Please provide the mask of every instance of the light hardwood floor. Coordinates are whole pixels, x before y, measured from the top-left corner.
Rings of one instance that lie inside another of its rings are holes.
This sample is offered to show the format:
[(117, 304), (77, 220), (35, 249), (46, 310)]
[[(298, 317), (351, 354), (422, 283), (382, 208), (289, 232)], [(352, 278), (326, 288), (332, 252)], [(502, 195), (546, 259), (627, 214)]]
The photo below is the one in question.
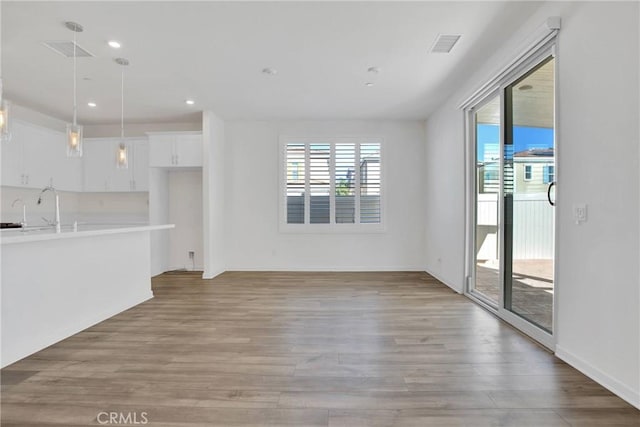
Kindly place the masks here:
[(228, 272), (209, 282), (194, 274), (166, 274), (153, 279), (155, 298), (16, 363), (2, 370), (2, 426), (25, 425), (96, 425), (99, 412), (135, 414), (139, 422), (144, 411), (149, 426), (497, 426), (640, 425), (640, 412), (471, 302), (423, 273), (250, 273)]

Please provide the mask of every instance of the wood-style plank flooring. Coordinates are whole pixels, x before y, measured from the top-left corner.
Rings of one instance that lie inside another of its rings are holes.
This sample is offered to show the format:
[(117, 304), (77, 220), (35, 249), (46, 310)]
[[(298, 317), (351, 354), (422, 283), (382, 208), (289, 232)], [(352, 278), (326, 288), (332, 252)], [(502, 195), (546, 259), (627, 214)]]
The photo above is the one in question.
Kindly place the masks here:
[(111, 412), (147, 419), (150, 426), (482, 426), (640, 426), (640, 412), (471, 302), (423, 273), (252, 273), (228, 272), (209, 282), (194, 274), (166, 274), (153, 279), (155, 298), (12, 365), (2, 370), (1, 426), (98, 425), (98, 413)]

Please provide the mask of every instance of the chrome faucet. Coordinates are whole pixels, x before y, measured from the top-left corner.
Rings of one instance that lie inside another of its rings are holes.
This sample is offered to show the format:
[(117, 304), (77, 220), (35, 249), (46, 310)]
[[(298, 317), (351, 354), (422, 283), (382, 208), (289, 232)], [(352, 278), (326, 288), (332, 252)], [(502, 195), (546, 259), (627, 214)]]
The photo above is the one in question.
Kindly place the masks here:
[(55, 220), (52, 222), (43, 217), (43, 219), (50, 225), (55, 226), (56, 233), (61, 233), (60, 211), (59, 202), (59, 196), (56, 190), (53, 186), (49, 185), (42, 190), (38, 199), (37, 203), (39, 206), (42, 202), (42, 197), (45, 192), (50, 191), (55, 194)]
[(26, 211), (26, 204), (22, 198), (17, 198), (12, 202), (11, 207), (14, 207), (17, 202), (23, 203), (22, 204), (22, 219), (21, 223), (22, 231), (24, 231), (27, 226)]

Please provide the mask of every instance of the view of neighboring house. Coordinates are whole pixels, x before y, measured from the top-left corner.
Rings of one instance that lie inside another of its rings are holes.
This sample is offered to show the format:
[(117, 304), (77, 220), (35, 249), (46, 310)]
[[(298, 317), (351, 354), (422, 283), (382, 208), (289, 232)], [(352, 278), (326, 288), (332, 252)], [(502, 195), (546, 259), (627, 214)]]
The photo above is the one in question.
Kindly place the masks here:
[(514, 177), (515, 189), (518, 194), (529, 194), (546, 193), (548, 187), (555, 179), (555, 160), (553, 148), (536, 148), (517, 152), (513, 156)]
[[(555, 178), (555, 160), (553, 148), (547, 149), (534, 149), (518, 152), (513, 155), (513, 174), (516, 194), (530, 194), (545, 193), (550, 183), (554, 182)], [(499, 189), (499, 169), (500, 165), (496, 152), (486, 152), (484, 161), (477, 163), (477, 174), (478, 190), (480, 194), (485, 193), (498, 193)], [(508, 173), (507, 169), (504, 173)]]

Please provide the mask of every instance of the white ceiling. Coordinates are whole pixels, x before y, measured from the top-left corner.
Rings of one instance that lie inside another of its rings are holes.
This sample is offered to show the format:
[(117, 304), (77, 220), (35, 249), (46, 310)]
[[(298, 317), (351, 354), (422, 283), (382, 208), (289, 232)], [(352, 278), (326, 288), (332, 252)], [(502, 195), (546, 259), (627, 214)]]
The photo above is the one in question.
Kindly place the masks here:
[[(46, 40), (72, 40), (74, 34), (65, 28), (64, 21), (76, 21), (86, 29), (78, 35), (78, 44), (96, 56), (78, 59), (79, 121), (84, 124), (118, 123), (120, 119), (120, 67), (112, 61), (114, 57), (125, 57), (132, 63), (126, 70), (125, 114), (127, 123), (149, 123), (197, 121), (203, 109), (211, 109), (226, 119), (424, 119), (472, 70), (480, 64), (541, 5), (535, 2), (225, 2), (2, 2), (2, 74), (6, 99), (65, 120), (70, 120), (72, 108), (72, 61), (41, 45)], [(450, 54), (429, 54), (429, 48), (439, 33), (463, 35)], [(106, 45), (107, 39), (119, 40), (124, 47), (116, 51)], [(279, 72), (271, 77), (261, 72), (264, 67), (273, 67)], [(382, 70), (375, 76), (366, 70), (374, 65)], [(197, 104), (188, 108), (183, 100), (194, 98)], [(99, 105), (95, 110), (86, 106), (90, 99)], [(375, 82), (373, 87), (364, 86), (368, 81)]]

